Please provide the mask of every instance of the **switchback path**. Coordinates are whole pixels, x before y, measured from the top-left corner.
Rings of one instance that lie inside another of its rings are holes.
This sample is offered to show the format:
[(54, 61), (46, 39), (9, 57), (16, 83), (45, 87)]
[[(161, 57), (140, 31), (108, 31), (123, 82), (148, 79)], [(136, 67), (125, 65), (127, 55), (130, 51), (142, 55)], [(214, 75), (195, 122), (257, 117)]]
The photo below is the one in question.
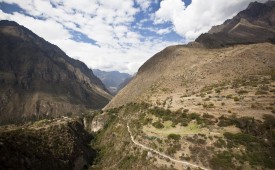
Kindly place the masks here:
[(193, 164), (189, 162), (185, 161), (177, 160), (167, 155), (165, 155), (165, 154), (155, 150), (151, 148), (139, 143), (136, 141), (135, 141), (129, 126), (127, 122), (128, 133), (129, 132), (131, 139), (134, 144), (139, 146), (143, 148), (144, 149), (149, 150), (163, 157), (167, 158), (172, 161), (178, 163), (180, 163), (186, 166), (194, 167), (195, 168), (199, 168), (204, 170), (208, 170), (208, 169), (195, 164)]

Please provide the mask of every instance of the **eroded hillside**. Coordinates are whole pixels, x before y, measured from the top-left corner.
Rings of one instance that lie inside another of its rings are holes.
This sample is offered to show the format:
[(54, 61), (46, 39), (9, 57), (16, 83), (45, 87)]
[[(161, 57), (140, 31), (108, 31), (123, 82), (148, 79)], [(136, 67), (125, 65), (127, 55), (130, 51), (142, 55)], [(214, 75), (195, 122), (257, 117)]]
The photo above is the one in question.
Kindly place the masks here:
[(141, 169), (145, 168), (156, 169), (183, 169), (187, 168), (194, 169), (275, 169), (274, 158), (275, 160), (274, 149), (275, 103), (274, 99), (275, 85), (275, 70), (261, 74), (252, 74), (225, 84), (209, 86), (201, 90), (190, 95), (180, 96), (171, 96), (166, 97), (162, 96), (164, 100), (158, 99), (151, 103), (129, 103), (124, 106), (107, 110), (107, 112), (111, 118), (105, 128), (98, 134), (97, 139), (96, 148), (100, 148), (101, 159), (94, 168), (105, 169), (112, 166), (112, 169)]
[(171, 96), (176, 98), (182, 96), (188, 96), (197, 93), (209, 86), (218, 85), (228, 83), (246, 76), (269, 72), (275, 67), (275, 47), (273, 44), (265, 43), (260, 44), (246, 45), (239, 45), (227, 48), (217, 49), (196, 48), (183, 46), (171, 46), (158, 53), (150, 59), (140, 68), (138, 73), (130, 83), (116, 95), (112, 101), (107, 106), (107, 108), (118, 107), (129, 102), (143, 101), (151, 103), (157, 100), (162, 103), (167, 97)]

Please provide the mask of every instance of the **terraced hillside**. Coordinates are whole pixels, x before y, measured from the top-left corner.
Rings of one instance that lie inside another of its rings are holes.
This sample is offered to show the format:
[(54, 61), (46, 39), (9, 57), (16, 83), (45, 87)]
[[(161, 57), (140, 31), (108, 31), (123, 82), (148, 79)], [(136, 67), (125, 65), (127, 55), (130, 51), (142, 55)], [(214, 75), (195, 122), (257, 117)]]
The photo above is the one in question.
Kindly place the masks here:
[[(122, 169), (132, 169), (148, 167), (155, 169), (167, 169), (172, 168), (180, 169), (188, 167), (192, 169), (196, 169), (196, 167), (187, 165), (179, 161), (186, 161), (191, 164), (208, 169), (271, 169), (275, 168), (274, 142), (275, 108), (274, 94), (275, 90), (275, 70), (264, 74), (250, 75), (226, 84), (222, 84), (206, 87), (198, 93), (184, 96), (171, 96), (156, 99), (151, 103), (130, 103), (124, 106), (107, 110), (111, 118), (107, 128), (100, 132), (97, 139), (99, 143), (95, 144), (98, 148), (103, 148), (100, 153), (102, 157), (101, 161), (97, 164), (98, 168), (105, 168), (110, 167)], [(135, 141), (147, 147), (143, 148), (131, 141), (129, 131), (127, 131), (127, 123)], [(164, 154), (174, 159), (173, 161), (159, 154)]]

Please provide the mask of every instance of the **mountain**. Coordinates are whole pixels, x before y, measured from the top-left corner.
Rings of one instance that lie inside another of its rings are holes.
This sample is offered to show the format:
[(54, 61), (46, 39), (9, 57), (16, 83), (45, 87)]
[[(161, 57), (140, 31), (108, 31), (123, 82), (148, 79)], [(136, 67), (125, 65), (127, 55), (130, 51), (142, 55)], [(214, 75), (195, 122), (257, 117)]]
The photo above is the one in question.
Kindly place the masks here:
[[(219, 43), (213, 45), (205, 41), (168, 47), (156, 54), (142, 65), (132, 79), (110, 102), (103, 110), (83, 113), (79, 116), (71, 118), (66, 117), (29, 122), (22, 125), (14, 125), (0, 126), (0, 169), (35, 169), (39, 167), (43, 169), (135, 169), (204, 169), (224, 170), (247, 169), (275, 169), (275, 150), (274, 143), (275, 121), (275, 104), (274, 100), (275, 88), (275, 44), (270, 42), (274, 35), (265, 32), (271, 26), (263, 25), (258, 31), (244, 37), (249, 43), (239, 41), (244, 34), (228, 34), (234, 43), (228, 44), (227, 39), (218, 36)], [(241, 13), (250, 13), (252, 22), (257, 21), (257, 11), (264, 6), (268, 6), (273, 2), (269, 1), (265, 4), (253, 3), (245, 10), (237, 14), (242, 18)], [(272, 10), (272, 14), (266, 16), (267, 20), (271, 21), (275, 10)], [(22, 83), (27, 90), (31, 86), (26, 83)], [(264, 38), (257, 36), (262, 34)], [(16, 33), (17, 37), (22, 35)]]
[(126, 79), (118, 86), (118, 91), (119, 91), (125, 87), (133, 78), (134, 77), (130, 77)]
[(39, 37), (25, 27), (21, 26), (14, 22), (5, 20), (0, 22), (0, 100), (0, 124), (7, 122), (13, 122), (20, 121), (24, 119), (42, 117), (53, 117), (70, 113), (81, 113), (88, 109), (99, 109), (105, 106), (110, 101), (111, 97), (107, 90), (102, 83), (85, 64), (80, 61), (68, 57), (61, 49)]
[(137, 74), (110, 102), (104, 109), (104, 113), (110, 118), (102, 129), (95, 143), (96, 148), (101, 148), (100, 159), (92, 168), (99, 169), (150, 169), (208, 169), (223, 170), (246, 169), (275, 169), (274, 135), (275, 127), (275, 105), (274, 101), (275, 69), (275, 46), (272, 42), (274, 37), (274, 2), (269, 1), (265, 4), (257, 3), (251, 3), (246, 10), (241, 12), (231, 20), (226, 21), (223, 25), (213, 28), (206, 34), (199, 37), (195, 42), (185, 45), (170, 46), (156, 54), (140, 67)]
[(93, 71), (94, 75), (98, 77), (103, 83), (108, 90), (113, 94), (115, 94), (119, 91), (119, 87), (122, 83), (126, 83), (124, 81), (132, 77), (130, 74), (125, 73), (121, 73), (117, 71), (112, 71), (108, 72), (106, 71), (102, 71), (98, 69), (93, 69)]
[(60, 118), (55, 120), (42, 120), (32, 123), (16, 126), (12, 125), (0, 126), (0, 150), (1, 154), (0, 163), (0, 169), (82, 169), (88, 166), (96, 157), (96, 151), (89, 146), (89, 143), (93, 137), (84, 128), (84, 126), (80, 119), (64, 118)]
[[(151, 100), (152, 94), (157, 94), (170, 92), (177, 93), (182, 93), (182, 95), (188, 95), (200, 91), (203, 87), (240, 78), (243, 76), (260, 72), (264, 72), (272, 70), (274, 66), (274, 57), (273, 53), (274, 49), (270, 41), (275, 35), (275, 11), (275, 1), (269, 1), (264, 4), (256, 2), (251, 3), (246, 10), (240, 12), (231, 20), (226, 21), (223, 25), (213, 27), (209, 32), (198, 37), (195, 42), (185, 45), (171, 46), (156, 54), (140, 67), (137, 74), (131, 82), (121, 92), (116, 95), (106, 108), (120, 106), (130, 102), (137, 101)], [(246, 20), (254, 24), (258, 24), (262, 28), (248, 29), (252, 25), (241, 25), (238, 21)], [(233, 46), (229, 48), (215, 49), (211, 49), (218, 47), (227, 46), (229, 39), (219, 35), (229, 36), (232, 41), (231, 45), (235, 44), (240, 46)], [(213, 44), (211, 39), (217, 36), (218, 39), (212, 41), (219, 44)], [(238, 41), (242, 38), (248, 41)], [(202, 37), (211, 37), (209, 39)], [(247, 34), (243, 34), (246, 30)]]
[(269, 1), (264, 4), (258, 2), (254, 2), (250, 4), (246, 10), (240, 12), (233, 18), (226, 21), (221, 25), (215, 26), (211, 28), (208, 33), (200, 35), (195, 41), (200, 43), (204, 45), (205, 47), (210, 48), (218, 48), (236, 44), (250, 44), (264, 42), (270, 42), (275, 43), (275, 15), (274, 11), (275, 5), (275, 1)]

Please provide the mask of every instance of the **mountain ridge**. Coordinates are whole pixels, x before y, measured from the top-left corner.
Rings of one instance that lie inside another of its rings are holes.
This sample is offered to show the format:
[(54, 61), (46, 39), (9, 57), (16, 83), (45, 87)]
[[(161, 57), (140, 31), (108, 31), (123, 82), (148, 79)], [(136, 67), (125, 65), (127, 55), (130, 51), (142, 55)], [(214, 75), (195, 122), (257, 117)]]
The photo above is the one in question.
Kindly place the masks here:
[(1, 107), (0, 113), (1, 121), (18, 120), (30, 117), (56, 116), (72, 112), (81, 112), (87, 109), (99, 109), (108, 103), (111, 97), (104, 85), (83, 62), (68, 57), (61, 49), (39, 37), (26, 28), (12, 21), (0, 21), (0, 49), (1, 53), (0, 60), (0, 78), (1, 94), (2, 98), (0, 103)]
[(126, 80), (132, 77), (130, 74), (126, 73), (122, 73), (118, 71), (104, 71), (97, 69), (93, 69), (94, 74), (99, 78), (110, 92), (114, 95), (120, 90), (120, 85), (124, 83), (124, 84), (128, 82), (123, 82)]
[(253, 2), (249, 4), (248, 8), (240, 12), (234, 17), (225, 21), (222, 25), (213, 26), (208, 33), (203, 34), (198, 37), (195, 41), (200, 43), (207, 48), (218, 48), (235, 45), (236, 44), (249, 44), (266, 42), (275, 43), (275, 11), (274, 13), (275, 5), (275, 1), (268, 1), (264, 4), (257, 2)]

